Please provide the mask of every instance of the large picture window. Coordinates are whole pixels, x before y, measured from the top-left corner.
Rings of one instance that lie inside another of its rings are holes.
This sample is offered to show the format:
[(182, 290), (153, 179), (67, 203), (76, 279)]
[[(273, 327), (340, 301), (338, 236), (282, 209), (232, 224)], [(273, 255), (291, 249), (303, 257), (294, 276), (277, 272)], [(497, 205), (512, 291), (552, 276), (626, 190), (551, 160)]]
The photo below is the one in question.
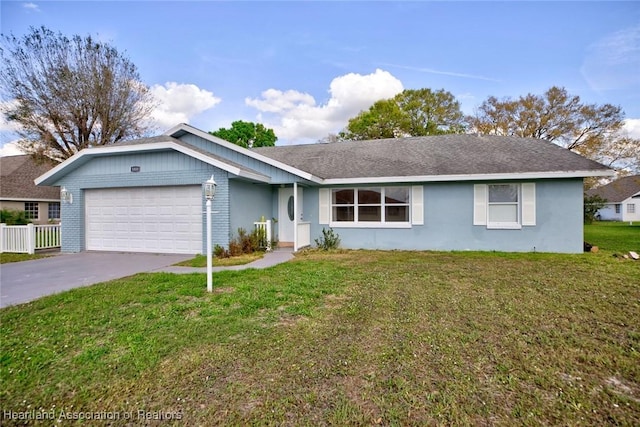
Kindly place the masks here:
[(409, 224), (410, 218), (410, 187), (367, 187), (365, 188), (332, 189), (331, 198), (331, 222), (344, 225), (351, 224), (373, 225), (380, 224), (394, 224), (398, 225)]

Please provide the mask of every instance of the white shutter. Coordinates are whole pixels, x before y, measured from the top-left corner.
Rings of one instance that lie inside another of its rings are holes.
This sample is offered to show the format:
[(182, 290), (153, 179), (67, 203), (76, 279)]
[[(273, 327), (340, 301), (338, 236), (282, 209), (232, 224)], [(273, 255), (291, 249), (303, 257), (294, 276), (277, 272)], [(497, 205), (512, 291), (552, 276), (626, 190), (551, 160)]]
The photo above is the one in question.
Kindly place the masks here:
[(487, 184), (474, 184), (474, 202), (473, 221), (473, 225), (487, 225)]
[(319, 188), (319, 224), (329, 224), (330, 220), (330, 198), (331, 194), (330, 189), (326, 188)]
[(413, 225), (424, 225), (424, 204), (423, 199), (424, 197), (423, 186), (412, 186), (411, 207), (411, 220)]
[(536, 226), (536, 202), (535, 183), (523, 183), (521, 187), (522, 197), (522, 226)]

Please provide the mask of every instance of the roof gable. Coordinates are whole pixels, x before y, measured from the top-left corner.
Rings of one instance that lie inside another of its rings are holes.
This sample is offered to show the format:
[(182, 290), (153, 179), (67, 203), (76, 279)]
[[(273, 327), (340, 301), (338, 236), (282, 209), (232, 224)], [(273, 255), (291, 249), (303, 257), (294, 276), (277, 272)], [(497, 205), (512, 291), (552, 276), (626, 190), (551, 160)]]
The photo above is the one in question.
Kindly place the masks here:
[(29, 155), (0, 157), (0, 175), (1, 179), (0, 192), (0, 198), (4, 200), (59, 200), (60, 196), (59, 188), (55, 187), (39, 187), (34, 184), (34, 179), (52, 169), (55, 164), (48, 162), (38, 163)]
[(612, 203), (619, 203), (639, 193), (640, 193), (640, 175), (636, 175), (634, 176), (628, 176), (621, 178), (603, 186), (589, 190), (586, 194), (593, 195), (597, 195)]
[(37, 185), (48, 185), (57, 182), (60, 178), (96, 157), (155, 151), (174, 150), (226, 171), (236, 176), (263, 182), (269, 182), (270, 178), (265, 175), (196, 147), (190, 145), (170, 136), (163, 135), (159, 136), (133, 140), (111, 145), (83, 149), (50, 171), (39, 177), (35, 181)]

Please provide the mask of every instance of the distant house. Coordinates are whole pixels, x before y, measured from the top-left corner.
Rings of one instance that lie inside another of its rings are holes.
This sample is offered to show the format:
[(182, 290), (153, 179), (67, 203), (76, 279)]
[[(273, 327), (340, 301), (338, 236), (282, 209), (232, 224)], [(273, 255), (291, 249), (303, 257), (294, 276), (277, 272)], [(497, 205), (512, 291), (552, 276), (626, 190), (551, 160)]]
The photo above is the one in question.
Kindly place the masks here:
[(606, 185), (586, 191), (588, 195), (597, 195), (607, 200), (606, 205), (597, 212), (596, 217), (601, 220), (624, 221), (640, 221), (640, 175), (622, 177), (621, 178)]
[(59, 187), (41, 186), (36, 186), (34, 180), (41, 175), (49, 171), (55, 165), (51, 163), (36, 163), (30, 155), (19, 155), (15, 156), (0, 157), (0, 209), (6, 210), (24, 211), (29, 219), (36, 224), (45, 224), (49, 222), (60, 220), (60, 191)]
[(613, 175), (613, 170), (546, 141), (526, 138), (466, 135), (451, 135), (245, 149), (183, 123), (159, 136), (82, 150), (37, 179), (37, 184), (61, 186), (73, 197), (62, 205), (62, 250), (69, 253), (87, 250), (107, 251), (156, 252), (196, 254), (206, 251), (204, 182), (213, 175), (218, 187), (213, 202), (213, 242), (226, 248), (240, 227), (250, 231), (261, 217), (275, 219), (275, 233), (280, 243), (297, 249), (309, 245), (329, 226), (340, 236), (342, 247), (376, 249), (537, 251), (578, 253), (583, 251), (583, 177)]

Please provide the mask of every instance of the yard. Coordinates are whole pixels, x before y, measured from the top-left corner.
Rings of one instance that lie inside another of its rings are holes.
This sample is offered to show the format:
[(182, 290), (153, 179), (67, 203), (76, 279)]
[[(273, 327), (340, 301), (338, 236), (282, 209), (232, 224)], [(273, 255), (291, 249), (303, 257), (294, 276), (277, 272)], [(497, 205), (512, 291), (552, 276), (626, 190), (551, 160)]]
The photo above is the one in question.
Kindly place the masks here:
[[(215, 292), (207, 295), (204, 275), (146, 274), (76, 290), (0, 311), (2, 352), (0, 404), (6, 426), (24, 422), (8, 418), (5, 411), (99, 418), (111, 417), (111, 425), (143, 424), (208, 425), (472, 425), (485, 424), (640, 425), (640, 262), (613, 257), (614, 251), (640, 250), (637, 228), (631, 227), (619, 246), (591, 239), (602, 251), (581, 255), (375, 251), (305, 252), (292, 261), (266, 270), (227, 271), (215, 274)], [(83, 422), (64, 419), (58, 426)]]

